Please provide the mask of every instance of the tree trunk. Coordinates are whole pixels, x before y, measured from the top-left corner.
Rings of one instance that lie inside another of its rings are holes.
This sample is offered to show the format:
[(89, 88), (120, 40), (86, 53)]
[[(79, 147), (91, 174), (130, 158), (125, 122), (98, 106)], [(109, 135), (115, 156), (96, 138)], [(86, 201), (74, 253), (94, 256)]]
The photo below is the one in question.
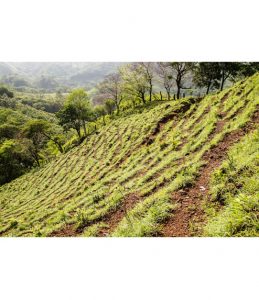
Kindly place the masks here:
[(181, 85), (181, 77), (180, 76), (176, 79), (177, 93), (176, 98), (179, 99), (180, 99)]
[(38, 154), (37, 152), (34, 152), (34, 155), (33, 155), (38, 166), (39, 168), (40, 166), (40, 164)]
[(81, 137), (80, 128), (76, 128), (76, 129), (79, 139), (81, 139)]
[(167, 100), (170, 101), (171, 99), (170, 91), (171, 90), (167, 89)]
[(86, 127), (85, 121), (83, 119), (83, 124), (84, 136), (86, 137), (87, 136)]
[(223, 90), (225, 81), (226, 80), (225, 76), (225, 72), (223, 70), (222, 76), (220, 90), (221, 92)]
[(145, 93), (141, 92), (141, 99), (143, 103), (144, 105), (145, 103)]
[(176, 98), (179, 99), (180, 99), (180, 90), (181, 90), (180, 86), (177, 85), (177, 93)]
[(64, 153), (64, 150), (61, 144), (57, 142), (54, 141), (54, 142), (57, 146), (60, 152), (60, 153)]
[(61, 153), (64, 153), (64, 150), (61, 143), (60, 143), (54, 138), (53, 138), (45, 133), (42, 134), (50, 140), (54, 142), (54, 143), (58, 148)]
[(120, 104), (116, 103), (117, 113), (117, 115), (119, 115), (120, 109), (119, 105)]
[(105, 116), (103, 116), (103, 124), (106, 125), (105, 120)]
[(152, 85), (150, 82), (149, 96), (149, 100), (151, 103), (152, 99)]
[(211, 84), (211, 81), (209, 81), (207, 86), (206, 95), (210, 94), (209, 93), (210, 88)]
[(59, 149), (60, 153), (64, 153), (64, 150), (61, 143), (60, 143), (54, 139), (51, 139), (57, 147)]
[(36, 160), (38, 167), (40, 167), (40, 163), (38, 158), (37, 156)]
[(162, 92), (160, 90), (160, 98), (162, 102), (163, 99)]

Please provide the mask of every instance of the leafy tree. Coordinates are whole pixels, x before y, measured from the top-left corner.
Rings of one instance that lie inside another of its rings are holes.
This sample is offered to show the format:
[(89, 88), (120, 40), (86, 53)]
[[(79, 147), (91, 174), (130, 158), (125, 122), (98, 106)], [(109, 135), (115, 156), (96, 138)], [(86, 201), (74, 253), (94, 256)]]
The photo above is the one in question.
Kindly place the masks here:
[(0, 146), (0, 184), (6, 183), (12, 180), (25, 173), (28, 169), (32, 167), (33, 161), (28, 151), (28, 148), (25, 141), (21, 140), (17, 141), (18, 140), (9, 139), (11, 140), (5, 140)]
[(114, 101), (110, 99), (109, 99), (107, 100), (106, 100), (104, 105), (105, 109), (109, 115), (112, 115), (113, 111), (115, 110), (116, 106)]
[(83, 128), (85, 137), (87, 134), (86, 130), (86, 123), (94, 120), (94, 115), (87, 93), (82, 89), (76, 89), (69, 94), (67, 98), (66, 102), (63, 108), (57, 114), (59, 119), (59, 123), (67, 130), (71, 128), (75, 129), (78, 135), (79, 139), (81, 139), (81, 128)]
[(9, 91), (6, 87), (0, 87), (0, 97), (4, 96), (5, 95), (10, 98), (13, 98), (14, 96), (13, 92)]
[(81, 139), (81, 121), (79, 117), (78, 112), (74, 105), (72, 103), (68, 103), (57, 113), (57, 117), (59, 118), (59, 124), (64, 127), (65, 131), (67, 131), (72, 128), (75, 129), (78, 135), (79, 139)]
[(227, 79), (229, 79), (234, 80), (235, 76), (237, 76), (242, 67), (242, 64), (238, 62), (221, 62), (219, 63), (218, 64), (220, 69), (221, 81), (220, 86), (220, 90), (222, 91), (224, 87), (224, 85)]
[(104, 126), (105, 124), (105, 116), (107, 113), (106, 109), (104, 105), (97, 105), (96, 107), (95, 105), (94, 112), (97, 118), (102, 117)]
[(17, 136), (20, 131), (19, 127), (15, 125), (9, 124), (4, 124), (0, 126), (0, 140), (3, 139), (13, 139)]
[(46, 144), (48, 140), (48, 138), (45, 134), (49, 129), (50, 125), (48, 122), (41, 120), (29, 120), (25, 125), (23, 129), (23, 133), (25, 137), (29, 139), (32, 142), (29, 146), (29, 150), (32, 156), (36, 162), (39, 167), (40, 165), (40, 152)]
[(218, 63), (212, 62), (201, 62), (196, 65), (194, 72), (194, 81), (198, 87), (206, 87), (206, 94), (208, 94), (210, 89), (218, 86), (218, 80), (220, 80), (221, 76), (219, 65)]
[(150, 91), (145, 74), (143, 71), (143, 68), (140, 64), (136, 63), (132, 63), (134, 64), (129, 64), (121, 68), (121, 72), (124, 83), (124, 85), (123, 86), (128, 98), (132, 98), (134, 102), (135, 98), (139, 99), (144, 105), (146, 103), (146, 99), (145, 97), (147, 92)]
[(171, 62), (169, 65), (171, 69), (172, 73), (172, 77), (173, 77), (176, 83), (177, 92), (176, 94), (176, 98), (179, 99), (181, 90), (185, 88), (183, 84), (184, 82), (185, 77), (192, 71), (194, 67), (194, 63), (188, 62)]
[(244, 62), (240, 67), (239, 75), (242, 77), (245, 77), (252, 76), (254, 73), (259, 72), (259, 62)]
[(49, 140), (53, 142), (57, 147), (61, 154), (62, 153), (64, 152), (63, 145), (65, 144), (66, 140), (64, 135), (62, 134), (55, 134), (51, 136), (52, 135), (46, 134), (45, 136), (49, 138)]
[(4, 95), (0, 97), (0, 107), (3, 106), (1, 107), (10, 108), (15, 108), (16, 106), (16, 102), (14, 98), (9, 98), (5, 93)]
[(52, 141), (56, 146), (60, 152), (60, 153), (64, 153), (63, 145), (65, 142), (64, 136), (63, 135), (56, 132), (53, 128), (52, 124), (47, 121), (43, 120), (35, 119), (37, 120), (31, 120), (29, 121), (24, 125), (23, 132), (24, 137), (30, 140), (30, 143), (28, 143), (28, 148), (31, 155), (36, 162), (39, 167), (40, 165), (40, 154), (41, 152), (45, 147), (48, 141)]

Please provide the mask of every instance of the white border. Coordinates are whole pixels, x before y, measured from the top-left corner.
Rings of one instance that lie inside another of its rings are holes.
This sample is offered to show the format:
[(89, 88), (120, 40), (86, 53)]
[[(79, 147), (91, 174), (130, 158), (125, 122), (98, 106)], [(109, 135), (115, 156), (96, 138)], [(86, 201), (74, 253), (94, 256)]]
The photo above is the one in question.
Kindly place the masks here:
[[(257, 1), (249, 0), (244, 1), (172, 0), (72, 0), (9, 0), (1, 2), (1, 15), (0, 20), (1, 36), (0, 61), (160, 61), (173, 60), (192, 61), (221, 60), (244, 61), (258, 61), (258, 12)], [(259, 248), (258, 239), (85, 239), (12, 239), (2, 238), (0, 242), (0, 298), (6, 300), (12, 299), (41, 300), (107, 299), (105, 300), (182, 299), (216, 300), (221, 299), (258, 299), (258, 258)]]
[(258, 278), (257, 273), (259, 265), (258, 260), (259, 246), (256, 239), (244, 239), (238, 238), (218, 239), (160, 238), (122, 239), (96, 238), (36, 239), (6, 239), (0, 241), (1, 251), (0, 298), (5, 300), (14, 299), (38, 300), (55, 299), (69, 300), (78, 299), (134, 300), (153, 299), (192, 299), (207, 300), (230, 299), (240, 300), (247, 299), (251, 300), (258, 299)]
[(183, 60), (187, 61), (222, 60), (258, 60), (258, 12), (256, 0), (236, 1), (216, 0), (198, 0), (97, 0), (10, 0), (1, 2), (1, 16), (0, 20), (1, 36), (0, 60), (5, 61), (150, 61)]

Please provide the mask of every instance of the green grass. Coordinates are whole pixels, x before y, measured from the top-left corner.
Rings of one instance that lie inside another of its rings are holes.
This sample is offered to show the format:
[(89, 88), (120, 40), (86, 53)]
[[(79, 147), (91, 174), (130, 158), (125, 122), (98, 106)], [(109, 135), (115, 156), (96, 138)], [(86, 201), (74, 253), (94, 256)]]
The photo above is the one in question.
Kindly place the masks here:
[[(130, 114), (116, 118), (100, 128), (99, 133), (90, 135), (82, 144), (61, 155), (39, 169), (35, 169), (10, 183), (0, 187), (0, 234), (4, 236), (49, 236), (53, 232), (61, 229), (69, 224), (83, 236), (96, 236), (102, 228), (106, 228), (105, 218), (121, 208), (126, 198), (133, 193), (140, 198), (138, 202), (117, 225), (111, 236), (153, 236), (158, 235), (165, 221), (177, 209), (177, 204), (172, 202), (170, 197), (172, 193), (193, 183), (196, 179), (205, 163), (202, 159), (202, 155), (217, 145), (225, 135), (242, 127), (249, 121), (259, 105), (259, 75), (257, 74), (245, 81), (237, 83), (230, 89), (213, 95), (209, 95), (199, 101), (188, 98), (177, 101), (164, 101), (153, 103), (148, 107), (143, 107)], [(232, 196), (219, 200), (214, 196), (228, 186), (222, 179), (212, 179), (211, 190), (214, 204), (207, 207), (208, 221), (204, 235), (257, 235), (252, 210), (258, 217), (258, 192), (254, 187), (259, 170), (254, 167), (254, 175), (249, 176), (244, 172), (242, 176), (247, 176), (244, 184)], [(227, 222), (226, 214), (230, 214), (242, 201), (251, 208), (248, 230), (229, 230), (223, 234), (220, 218)], [(236, 168), (241, 168), (241, 162), (248, 164), (248, 160), (254, 155), (246, 154), (255, 149), (254, 135), (249, 137), (251, 146), (236, 157), (231, 151), (228, 157), (234, 157), (238, 164)], [(220, 120), (224, 121), (225, 125), (220, 132), (215, 134), (215, 128)], [(172, 116), (164, 124), (158, 125), (165, 116)], [(229, 180), (231, 173), (227, 173), (224, 180)], [(234, 181), (238, 181), (239, 172), (234, 177)], [(223, 98), (227, 93), (228, 97), (223, 104)], [(220, 201), (222, 208), (216, 205)], [(158, 126), (159, 130), (153, 133)]]
[(228, 159), (224, 161), (222, 165), (214, 172), (211, 181), (211, 194), (214, 204), (208, 211), (209, 220), (204, 230), (204, 234), (210, 236), (259, 236), (259, 176), (259, 154), (258, 150), (259, 142), (259, 131), (258, 129), (248, 135), (240, 142), (231, 149), (228, 154)]

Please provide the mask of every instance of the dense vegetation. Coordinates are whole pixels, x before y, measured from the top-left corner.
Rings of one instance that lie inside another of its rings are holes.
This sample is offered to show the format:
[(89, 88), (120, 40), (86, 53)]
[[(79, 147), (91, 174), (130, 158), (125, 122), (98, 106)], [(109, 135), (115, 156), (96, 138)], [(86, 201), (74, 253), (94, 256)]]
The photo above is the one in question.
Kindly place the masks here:
[[(61, 109), (56, 116), (41, 112), (42, 117), (28, 116), (27, 106), (19, 102), (10, 112), (23, 118), (18, 127), (23, 139), (29, 141), (35, 152), (40, 155), (38, 159), (30, 153), (27, 158), (40, 167), (0, 187), (0, 234), (10, 236), (107, 236), (134, 236), (175, 235), (173, 216), (184, 219), (186, 228), (182, 235), (241, 236), (257, 236), (259, 227), (258, 216), (258, 129), (259, 77), (258, 73), (248, 79), (239, 81), (231, 88), (222, 90), (229, 77), (236, 80), (256, 71), (257, 66), (246, 64), (221, 64), (210, 66), (199, 64), (173, 63), (161, 64), (138, 63), (123, 66), (119, 73), (110, 75), (98, 85), (95, 102), (100, 104), (93, 108), (85, 90), (76, 90), (70, 93)], [(78, 135), (73, 138), (66, 136), (60, 144), (60, 154), (42, 166), (42, 155), (49, 143), (59, 150), (59, 140), (55, 141), (61, 127)], [(215, 92), (204, 97), (189, 96), (181, 99), (189, 81), (190, 73), (197, 85), (205, 87), (205, 94), (213, 88)], [(199, 187), (199, 201), (191, 202), (190, 192), (202, 173), (208, 175), (208, 185)], [(15, 146), (16, 139), (9, 136), (2, 141), (3, 152), (7, 148), (23, 151)], [(157, 78), (163, 82), (164, 89), (161, 93), (156, 87)], [(57, 129), (54, 133), (48, 125), (51, 118)], [(8, 120), (8, 124), (17, 126), (17, 122)], [(26, 113), (21, 114), (20, 109), (26, 106)], [(20, 163), (18, 154), (14, 154), (18, 159), (14, 166)], [(185, 211), (184, 201), (190, 201)], [(213, 169), (209, 171), (210, 159)]]
[[(49, 161), (52, 157), (56, 156), (58, 148), (55, 142), (56, 139), (65, 140), (62, 128), (58, 125), (58, 121), (55, 115), (34, 108), (23, 103), (16, 99), (5, 96), (0, 99), (0, 175), (0, 184), (8, 182), (33, 168), (35, 165), (39, 166), (45, 162)], [(40, 126), (44, 127), (44, 132), (40, 132)], [(35, 130), (38, 124), (38, 131)]]

